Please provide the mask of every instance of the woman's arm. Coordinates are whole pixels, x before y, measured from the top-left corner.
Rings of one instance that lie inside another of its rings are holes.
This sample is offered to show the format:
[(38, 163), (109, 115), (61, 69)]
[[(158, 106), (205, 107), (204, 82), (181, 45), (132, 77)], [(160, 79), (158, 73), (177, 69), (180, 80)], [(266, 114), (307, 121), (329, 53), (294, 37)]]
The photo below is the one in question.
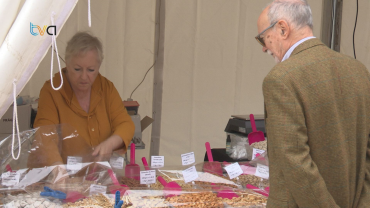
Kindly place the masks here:
[(105, 100), (107, 108), (107, 112), (109, 113), (110, 124), (112, 133), (111, 136), (97, 146), (96, 146), (92, 156), (103, 155), (107, 155), (111, 154), (113, 150), (122, 149), (125, 153), (133, 137), (135, 129), (135, 126), (131, 118), (123, 104), (122, 100), (118, 92), (111, 81), (107, 81), (105, 93), (106, 93), (106, 100)]
[(33, 168), (40, 167), (49, 166), (56, 163), (64, 163), (60, 155), (58, 147), (58, 136), (49, 133), (53, 132), (57, 132), (55, 124), (59, 123), (58, 113), (57, 108), (54, 101), (50, 91), (48, 89), (50, 83), (46, 82), (40, 92), (39, 100), (38, 109), (36, 117), (34, 124), (34, 128), (39, 127), (35, 136), (33, 144), (34, 147), (29, 156), (28, 161), (28, 166)]

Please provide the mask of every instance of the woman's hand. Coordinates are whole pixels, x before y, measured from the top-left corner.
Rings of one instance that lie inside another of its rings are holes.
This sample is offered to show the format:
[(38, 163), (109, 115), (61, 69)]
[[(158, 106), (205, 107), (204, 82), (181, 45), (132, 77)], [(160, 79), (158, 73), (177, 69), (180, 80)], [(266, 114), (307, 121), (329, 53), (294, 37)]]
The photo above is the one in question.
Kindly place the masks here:
[(119, 148), (123, 147), (124, 143), (120, 136), (116, 135), (113, 135), (108, 138), (108, 139), (96, 146), (93, 153), (92, 152), (92, 156), (97, 156), (99, 161), (103, 160), (105, 157), (109, 158), (114, 150)]

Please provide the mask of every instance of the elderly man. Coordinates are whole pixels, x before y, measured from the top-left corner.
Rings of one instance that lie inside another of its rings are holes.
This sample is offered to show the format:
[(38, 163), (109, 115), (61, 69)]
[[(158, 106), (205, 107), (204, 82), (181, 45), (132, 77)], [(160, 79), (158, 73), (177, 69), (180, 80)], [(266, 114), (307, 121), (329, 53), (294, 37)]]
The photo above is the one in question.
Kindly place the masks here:
[(369, 143), (370, 123), (370, 75), (367, 69), (359, 62), (354, 59), (331, 50), (324, 45), (319, 39), (313, 37), (311, 9), (305, 0), (275, 0), (260, 15), (257, 25), (259, 35), (255, 37), (263, 47), (262, 50), (273, 56), (278, 63), (269, 73), (264, 80), (263, 85), (267, 134), (268, 138), (268, 154), (270, 161), (270, 195), (268, 200), (267, 207), (302, 207), (323, 208), (340, 207), (344, 208), (355, 207), (370, 207), (370, 147)]

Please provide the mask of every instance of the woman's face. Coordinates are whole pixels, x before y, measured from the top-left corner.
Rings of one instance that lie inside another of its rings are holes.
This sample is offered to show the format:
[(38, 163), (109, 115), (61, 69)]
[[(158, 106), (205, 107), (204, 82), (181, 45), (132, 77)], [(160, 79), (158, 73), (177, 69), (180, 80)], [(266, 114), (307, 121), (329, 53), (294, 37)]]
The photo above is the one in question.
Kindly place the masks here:
[(67, 72), (66, 74), (72, 88), (76, 92), (84, 92), (89, 91), (97, 76), (99, 72), (100, 64), (98, 57), (98, 54), (96, 50), (90, 50), (84, 53), (80, 53), (76, 56), (72, 57), (67, 64)]

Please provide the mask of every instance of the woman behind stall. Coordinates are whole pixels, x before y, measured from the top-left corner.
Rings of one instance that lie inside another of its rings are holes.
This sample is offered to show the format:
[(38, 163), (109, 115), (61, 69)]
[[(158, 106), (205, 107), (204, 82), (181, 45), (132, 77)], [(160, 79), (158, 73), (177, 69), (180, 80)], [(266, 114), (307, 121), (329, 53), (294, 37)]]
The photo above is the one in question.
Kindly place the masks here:
[[(60, 141), (51, 142), (51, 140), (43, 138), (39, 141), (50, 144), (43, 145), (44, 147), (51, 146), (53, 142), (60, 147), (62, 147), (61, 154), (57, 153), (55, 147), (40, 149), (39, 154), (33, 154), (31, 163), (29, 159), (29, 166), (36, 166), (41, 167), (47, 165), (66, 164), (66, 156), (79, 155), (79, 151), (86, 152), (86, 149), (91, 149), (90, 154), (94, 157), (98, 157), (104, 155), (110, 155), (114, 150), (121, 149), (125, 152), (134, 134), (134, 125), (123, 104), (120, 96), (113, 83), (99, 73), (99, 69), (103, 60), (102, 44), (97, 38), (85, 32), (79, 32), (73, 36), (67, 45), (65, 54), (66, 68), (62, 68), (63, 84), (61, 89), (57, 91), (52, 88), (50, 80), (45, 83), (40, 92), (37, 116), (34, 123), (34, 127), (39, 127), (60, 124), (66, 124), (77, 130), (78, 138), (83, 138), (81, 142), (76, 139), (67, 139), (61, 146)], [(55, 73), (53, 80), (53, 85), (58, 87), (61, 83), (60, 73)]]

